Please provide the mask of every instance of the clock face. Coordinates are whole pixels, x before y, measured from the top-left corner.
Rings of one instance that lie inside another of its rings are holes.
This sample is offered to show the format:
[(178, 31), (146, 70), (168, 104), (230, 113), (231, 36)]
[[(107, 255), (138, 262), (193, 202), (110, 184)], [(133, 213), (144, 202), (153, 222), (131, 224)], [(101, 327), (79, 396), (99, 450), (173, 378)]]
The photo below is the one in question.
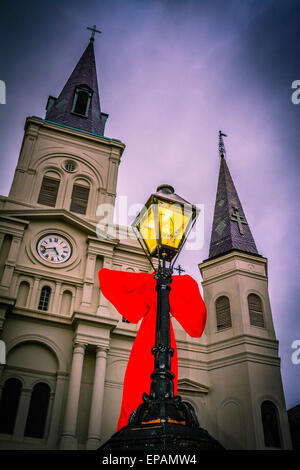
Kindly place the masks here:
[(40, 239), (37, 245), (37, 250), (42, 259), (52, 263), (62, 263), (66, 261), (70, 258), (72, 252), (70, 243), (63, 237), (59, 235), (54, 234), (50, 234), (45, 236)]

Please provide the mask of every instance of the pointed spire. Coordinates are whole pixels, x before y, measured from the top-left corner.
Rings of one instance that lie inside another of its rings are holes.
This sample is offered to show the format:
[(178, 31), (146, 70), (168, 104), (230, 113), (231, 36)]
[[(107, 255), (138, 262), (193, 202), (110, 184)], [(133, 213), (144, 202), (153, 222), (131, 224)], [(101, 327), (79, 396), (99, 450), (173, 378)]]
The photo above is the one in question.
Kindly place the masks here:
[(223, 139), (226, 135), (219, 131), (219, 140), (220, 168), (212, 230), (210, 245), (209, 258), (222, 255), (230, 251), (235, 250), (246, 252), (257, 255), (258, 253), (256, 246), (235, 187), (225, 159), (226, 152)]
[(52, 121), (61, 124), (103, 136), (105, 123), (108, 115), (101, 112), (98, 88), (97, 75), (94, 51), (94, 35), (95, 29), (90, 39), (89, 43), (66, 83), (58, 98), (49, 97), (47, 107), (46, 120)]

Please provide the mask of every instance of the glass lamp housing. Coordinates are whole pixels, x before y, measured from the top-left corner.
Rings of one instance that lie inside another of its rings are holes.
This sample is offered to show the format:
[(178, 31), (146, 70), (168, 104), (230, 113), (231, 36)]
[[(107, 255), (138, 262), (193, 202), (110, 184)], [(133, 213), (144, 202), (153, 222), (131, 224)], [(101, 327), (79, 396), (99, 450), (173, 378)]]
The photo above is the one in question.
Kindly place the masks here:
[(197, 208), (176, 194), (173, 187), (168, 185), (162, 185), (158, 187), (156, 192), (151, 195), (143, 208), (134, 221), (132, 226), (149, 259), (156, 258), (164, 256), (165, 260), (170, 262), (180, 251), (187, 237), (198, 214)]

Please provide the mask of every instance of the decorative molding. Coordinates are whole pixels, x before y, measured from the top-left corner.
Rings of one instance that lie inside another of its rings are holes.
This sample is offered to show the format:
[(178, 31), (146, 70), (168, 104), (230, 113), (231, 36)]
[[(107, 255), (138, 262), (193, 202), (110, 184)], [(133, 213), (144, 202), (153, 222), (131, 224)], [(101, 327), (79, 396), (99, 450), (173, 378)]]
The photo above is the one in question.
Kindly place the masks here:
[[(57, 134), (58, 130), (62, 134), (70, 135), (78, 137), (79, 140), (85, 141), (89, 141), (94, 144), (101, 144), (104, 148), (108, 146), (113, 147), (120, 148), (120, 153), (122, 153), (125, 148), (125, 144), (119, 140), (89, 133), (81, 130), (61, 125), (53, 122), (47, 121), (43, 119), (36, 116), (31, 116), (26, 119), (25, 126), (26, 132), (33, 132), (27, 127), (38, 126), (39, 128), (39, 132), (41, 135), (45, 135), (54, 130)], [(69, 137), (66, 138), (69, 140)]]
[(248, 253), (244, 253), (237, 251), (233, 251), (231, 252), (215, 258), (209, 259), (207, 259), (198, 264), (198, 266), (200, 270), (209, 268), (209, 267), (217, 264), (221, 264), (222, 262), (227, 261), (233, 259), (239, 259), (244, 261), (246, 260), (254, 263), (267, 264), (267, 258), (266, 258), (262, 256), (253, 255)]
[(106, 387), (104, 388), (111, 388), (121, 390), (123, 389), (123, 383), (119, 382), (114, 382), (110, 380), (105, 380), (104, 386)]
[(41, 269), (33, 267), (28, 267), (17, 265), (14, 271), (16, 274), (23, 275), (29, 275), (34, 277), (38, 279), (44, 279), (55, 282), (63, 282), (70, 283), (78, 287), (82, 287), (84, 283), (82, 279), (78, 280), (78, 278), (62, 273), (60, 278), (57, 277), (57, 273), (52, 273), (48, 271), (42, 271)]
[(208, 386), (198, 383), (187, 378), (181, 378), (183, 379), (178, 379), (178, 390), (179, 396), (181, 393), (193, 396), (201, 396), (206, 395), (210, 392), (210, 388)]
[(247, 344), (255, 346), (264, 347), (270, 349), (270, 348), (278, 352), (278, 340), (268, 338), (264, 338), (254, 335), (244, 334), (213, 342), (207, 345), (207, 352), (210, 353), (234, 347), (234, 346), (238, 346)]
[(208, 361), (207, 366), (208, 371), (233, 365), (241, 363), (254, 363), (266, 365), (269, 365), (280, 368), (280, 357), (273, 357), (262, 354), (246, 352), (242, 352), (244, 353), (239, 353), (230, 355), (224, 358), (217, 359)]
[(226, 279), (233, 276), (238, 275), (244, 276), (249, 278), (249, 277), (267, 282), (267, 277), (264, 273), (264, 275), (248, 271), (242, 270), (237, 267), (233, 269), (229, 271), (229, 270), (221, 274), (212, 276), (212, 277), (202, 281), (202, 286), (204, 287), (215, 283), (217, 279), (218, 281)]
[(7, 356), (12, 349), (19, 345), (23, 343), (30, 342), (34, 342), (43, 345), (49, 349), (56, 356), (58, 364), (58, 372), (66, 372), (68, 369), (68, 364), (63, 351), (57, 344), (48, 337), (43, 335), (37, 334), (23, 334), (25, 335), (20, 335), (14, 338), (14, 339), (7, 343)]
[[(37, 217), (49, 219), (51, 217), (53, 221), (56, 218), (61, 219), (72, 224), (72, 225), (77, 226), (80, 230), (89, 234), (95, 237), (96, 235), (96, 230), (97, 222), (92, 222), (76, 215), (73, 213), (62, 208), (58, 209), (52, 208), (38, 208), (35, 207), (27, 209), (0, 209), (0, 216), (5, 215), (16, 218), (24, 216), (28, 219)], [(104, 232), (105, 237), (106, 238), (102, 240), (109, 244), (113, 243), (115, 244), (119, 242), (115, 239), (107, 238), (106, 233)], [(21, 203), (18, 201), (16, 202), (19, 204)]]

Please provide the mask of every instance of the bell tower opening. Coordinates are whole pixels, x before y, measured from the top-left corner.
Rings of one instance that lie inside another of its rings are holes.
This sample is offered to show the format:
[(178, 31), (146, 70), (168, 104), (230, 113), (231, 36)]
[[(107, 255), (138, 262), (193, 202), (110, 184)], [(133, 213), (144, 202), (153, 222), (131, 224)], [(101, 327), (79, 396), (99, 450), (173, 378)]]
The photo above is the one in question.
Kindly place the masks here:
[(92, 96), (92, 90), (91, 90), (86, 86), (78, 86), (75, 90), (74, 98), (73, 103), (72, 110), (71, 112), (77, 115), (84, 117), (88, 117), (89, 110)]

